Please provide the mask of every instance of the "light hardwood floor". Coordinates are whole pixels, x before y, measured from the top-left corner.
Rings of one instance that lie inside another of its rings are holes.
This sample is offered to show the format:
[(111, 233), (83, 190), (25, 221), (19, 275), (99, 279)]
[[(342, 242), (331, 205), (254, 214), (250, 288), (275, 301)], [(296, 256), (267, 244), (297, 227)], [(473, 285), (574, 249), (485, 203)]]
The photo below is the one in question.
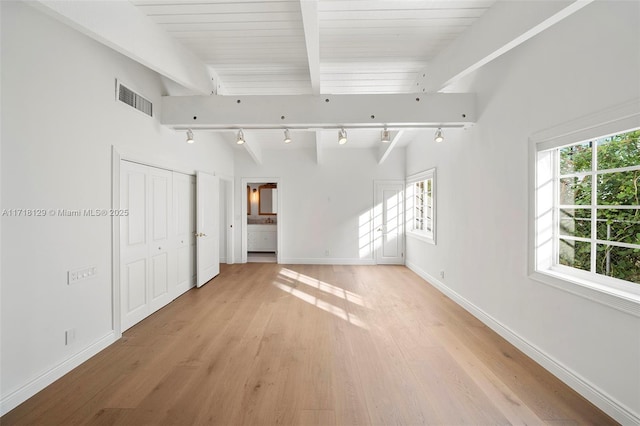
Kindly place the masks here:
[(247, 264), (243, 265), (222, 265), (222, 274), (202, 288), (191, 290), (163, 309), (124, 333), (123, 338), (0, 419), (1, 425), (26, 424), (87, 424), (264, 425), (279, 424), (310, 425), (406, 425), (429, 424), (466, 425), (524, 424), (531, 425), (612, 424), (616, 423), (404, 266), (344, 266)]

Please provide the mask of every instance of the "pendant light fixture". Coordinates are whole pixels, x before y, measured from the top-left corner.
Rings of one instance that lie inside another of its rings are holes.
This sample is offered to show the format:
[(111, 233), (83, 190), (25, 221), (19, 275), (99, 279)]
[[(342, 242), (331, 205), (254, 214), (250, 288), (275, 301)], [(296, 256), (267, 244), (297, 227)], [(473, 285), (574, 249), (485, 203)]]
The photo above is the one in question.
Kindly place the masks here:
[(245, 143), (244, 135), (242, 129), (241, 129), (238, 131), (236, 143), (239, 145), (241, 145)]
[(347, 133), (345, 129), (343, 128), (339, 130), (338, 135), (338, 143), (341, 145), (343, 145), (347, 143)]
[(439, 127), (436, 132), (434, 137), (434, 141), (437, 143), (443, 142), (444, 140), (444, 138), (441, 127), (440, 129)]
[(284, 132), (284, 143), (287, 144), (291, 142), (292, 140), (290, 136), (290, 134), (289, 129), (285, 129)]
[(193, 133), (191, 129), (188, 129), (186, 133), (187, 133), (187, 137), (186, 142), (189, 144), (193, 144), (194, 142), (194, 137)]
[(385, 127), (382, 132), (381, 135), (381, 142), (384, 143), (389, 143), (390, 141), (390, 133), (386, 127)]

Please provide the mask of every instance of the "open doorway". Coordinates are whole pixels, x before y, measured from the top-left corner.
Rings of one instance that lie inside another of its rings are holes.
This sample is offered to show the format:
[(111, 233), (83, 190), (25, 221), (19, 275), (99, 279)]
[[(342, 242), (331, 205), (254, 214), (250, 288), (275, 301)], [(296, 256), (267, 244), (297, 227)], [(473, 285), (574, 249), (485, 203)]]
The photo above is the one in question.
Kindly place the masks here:
[(246, 194), (243, 198), (243, 262), (278, 263), (279, 257), (281, 214), (280, 210), (281, 202), (281, 194), (278, 179), (268, 178), (247, 178), (243, 180), (242, 187)]

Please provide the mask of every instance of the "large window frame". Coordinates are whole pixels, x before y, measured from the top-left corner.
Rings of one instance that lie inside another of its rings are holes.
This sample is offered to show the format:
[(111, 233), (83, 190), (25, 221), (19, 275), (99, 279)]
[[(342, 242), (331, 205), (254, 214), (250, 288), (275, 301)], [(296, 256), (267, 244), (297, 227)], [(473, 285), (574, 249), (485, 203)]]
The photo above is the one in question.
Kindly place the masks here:
[(413, 237), (434, 245), (436, 244), (436, 231), (437, 227), (436, 212), (436, 168), (432, 168), (407, 177), (406, 180), (406, 201), (405, 199), (406, 212), (407, 236)]
[[(591, 170), (571, 173), (561, 176), (559, 166), (559, 149), (576, 144), (595, 140), (640, 128), (640, 99), (607, 110), (569, 122), (535, 134), (530, 139), (530, 185), (529, 276), (533, 279), (635, 315), (640, 317), (640, 285), (627, 281), (595, 273), (595, 257), (596, 245), (605, 242), (597, 238), (597, 221), (593, 220), (589, 234), (582, 237), (568, 237), (562, 234), (560, 225), (561, 209), (576, 207), (560, 204), (559, 179), (574, 176), (584, 177), (589, 175), (592, 185), (592, 202), (578, 207), (590, 211), (591, 218), (596, 219), (598, 210), (604, 207), (596, 205), (596, 186), (593, 179), (603, 171), (597, 169), (597, 149), (593, 145), (592, 152), (594, 163)], [(562, 265), (559, 260), (559, 239), (572, 240), (591, 244), (591, 264), (588, 271)]]

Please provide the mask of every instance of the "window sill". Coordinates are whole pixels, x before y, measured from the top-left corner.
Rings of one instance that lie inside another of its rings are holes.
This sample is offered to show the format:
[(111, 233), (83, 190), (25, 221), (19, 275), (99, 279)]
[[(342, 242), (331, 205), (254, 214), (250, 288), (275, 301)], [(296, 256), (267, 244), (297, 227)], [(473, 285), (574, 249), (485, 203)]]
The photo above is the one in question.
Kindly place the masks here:
[(435, 239), (427, 236), (428, 235), (423, 234), (413, 231), (407, 231), (406, 234), (409, 237), (420, 240), (427, 243), (434, 245), (436, 245), (436, 243)]
[(640, 318), (640, 295), (610, 287), (599, 283), (554, 270), (546, 270), (544, 271), (534, 271), (529, 277), (534, 280), (602, 304), (635, 316)]

